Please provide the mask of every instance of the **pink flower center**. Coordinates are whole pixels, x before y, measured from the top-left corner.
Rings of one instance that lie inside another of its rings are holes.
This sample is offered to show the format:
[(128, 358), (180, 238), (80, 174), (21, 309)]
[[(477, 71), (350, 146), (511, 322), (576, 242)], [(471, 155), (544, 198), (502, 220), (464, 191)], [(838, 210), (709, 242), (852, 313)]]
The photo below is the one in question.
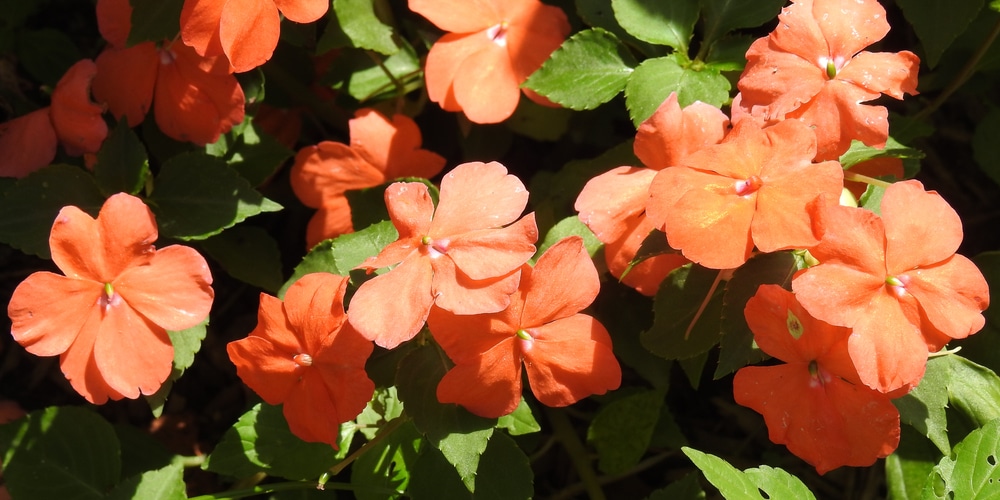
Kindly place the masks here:
[(810, 387), (815, 388), (823, 387), (827, 383), (831, 381), (832, 377), (826, 371), (821, 369), (815, 359), (809, 362), (808, 368), (810, 375), (810, 381), (809, 383)]
[(846, 62), (845, 58), (838, 56), (834, 57), (821, 57), (818, 61), (818, 66), (826, 72), (828, 79), (834, 79), (840, 70), (842, 70)]
[(899, 300), (908, 294), (906, 287), (910, 280), (909, 276), (902, 274), (904, 275), (893, 276), (889, 276), (884, 280), (891, 293)]
[(742, 196), (746, 196), (752, 194), (761, 188), (763, 184), (762, 180), (759, 176), (751, 175), (750, 177), (744, 180), (737, 181), (734, 186), (737, 195)]
[(507, 21), (504, 21), (487, 29), (486, 32), (487, 36), (496, 44), (502, 47), (506, 46), (506, 34), (508, 27)]
[(421, 240), (421, 244), (425, 246), (431, 258), (437, 258), (447, 253), (450, 244), (450, 240), (446, 238), (438, 240), (434, 240), (428, 236), (424, 236)]
[(176, 56), (169, 48), (165, 47), (159, 51), (161, 65), (168, 65), (173, 63), (176, 59)]
[(522, 352), (530, 352), (533, 346), (534, 337), (530, 331), (523, 329), (519, 329), (516, 333), (517, 340), (520, 345)]
[(302, 367), (310, 367), (313, 363), (313, 358), (308, 354), (302, 353), (294, 356), (293, 361), (298, 365)]
[(104, 292), (98, 300), (98, 304), (106, 314), (112, 307), (118, 306), (121, 302), (121, 297), (117, 294), (115, 292), (111, 283), (104, 283)]

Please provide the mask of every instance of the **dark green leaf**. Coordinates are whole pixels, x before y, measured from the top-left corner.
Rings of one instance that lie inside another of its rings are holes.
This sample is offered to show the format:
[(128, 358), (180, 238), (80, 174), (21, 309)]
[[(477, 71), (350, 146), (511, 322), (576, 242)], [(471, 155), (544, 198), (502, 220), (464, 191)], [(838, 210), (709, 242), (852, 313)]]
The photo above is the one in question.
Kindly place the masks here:
[(336, 463), (335, 451), (330, 445), (322, 443), (307, 443), (292, 434), (282, 413), (282, 407), (260, 403), (241, 416), (237, 423), (226, 432), (202, 468), (209, 471), (236, 477), (246, 477), (261, 472), (294, 480), (313, 480)]
[(351, 468), (351, 484), (360, 487), (354, 492), (359, 500), (384, 500), (388, 498), (400, 498), (410, 482), (412, 470), (421, 454), (421, 450), (426, 444), (422, 436), (411, 421), (407, 421), (357, 459)]
[(577, 110), (593, 109), (615, 97), (625, 86), (636, 64), (635, 60), (615, 35), (601, 28), (594, 28), (577, 33), (563, 43), (538, 70), (529, 77), (524, 86), (537, 92), (562, 106)]
[[(360, 49), (344, 49), (337, 58), (337, 63), (331, 70), (329, 77), (330, 83), (336, 88), (344, 90), (356, 100), (363, 103), (376, 100), (396, 97), (417, 89), (423, 85), (423, 81), (420, 62), (413, 48), (403, 40), (399, 51), (383, 60), (381, 66), (373, 60), (370, 54)], [(398, 87), (397, 82), (402, 85), (402, 89)]]
[(644, 239), (622, 277), (630, 271), (636, 265), (650, 258), (661, 255), (672, 254), (679, 254), (678, 251), (669, 246), (664, 232), (658, 229), (653, 229)]
[(145, 148), (137, 136), (125, 121), (118, 123), (103, 143), (97, 155), (97, 162), (94, 168), (94, 176), (100, 189), (109, 196), (119, 192), (124, 192), (135, 195), (141, 191), (149, 175), (148, 160)]
[(941, 457), (941, 452), (927, 439), (910, 426), (902, 426), (899, 445), (893, 453), (885, 459), (885, 473), (889, 496), (892, 500), (917, 500), (921, 499), (921, 493), (929, 475)]
[(188, 153), (173, 158), (164, 163), (155, 181), (155, 187), (150, 199), (162, 235), (185, 240), (205, 239), (254, 215), (281, 210), (281, 206), (258, 193), (247, 181), (221, 160), (201, 153)]
[(1000, 498), (1000, 419), (991, 421), (979, 429), (972, 432), (956, 446), (951, 456), (944, 457), (928, 478), (928, 482), (923, 493), (923, 498), (994, 500)]
[[(720, 271), (707, 269), (693, 264), (675, 269), (661, 285), (654, 302), (654, 322), (651, 328), (641, 334), (640, 338), (644, 346), (653, 353), (664, 358), (677, 360), (691, 358), (707, 352), (720, 340), (720, 317), (722, 301), (722, 294), (717, 281)], [(707, 306), (702, 305), (709, 299)]]
[(716, 70), (704, 65), (697, 69), (693, 66), (683, 67), (678, 61), (675, 55), (645, 60), (634, 71), (625, 88), (626, 105), (636, 128), (650, 116), (672, 92), (678, 92), (678, 104), (684, 108), (697, 100), (719, 107), (728, 102), (731, 85), (728, 79)]
[(201, 244), (201, 248), (216, 261), (233, 277), (272, 293), (276, 292), (283, 284), (280, 254), (277, 243), (271, 235), (263, 229), (252, 226), (241, 225), (204, 240)]
[(339, 25), (347, 36), (353, 43), (353, 47), (372, 50), (387, 55), (395, 54), (399, 49), (393, 38), (393, 29), (380, 19), (379, 13), (383, 12), (388, 13), (390, 9), (384, 0), (333, 0), (333, 6)]
[(96, 413), (80, 407), (50, 407), (30, 414), (24, 418), (0, 426), (0, 450), (3, 454), (3, 475), (8, 490), (13, 498), (45, 500), (76, 499), (104, 499), (118, 482), (121, 468), (118, 439), (112, 426)]
[(618, 399), (602, 407), (592, 421), (588, 429), (587, 439), (599, 453), (599, 469), (604, 473), (613, 475), (623, 473), (636, 466), (649, 447), (653, 432), (659, 419), (664, 401), (664, 392), (656, 390), (648, 390)]
[(746, 53), (755, 38), (748, 35), (733, 35), (722, 38), (715, 43), (705, 62), (707, 66), (717, 71), (741, 72), (744, 68), (746, 64)]
[(128, 47), (144, 42), (160, 42), (164, 40), (172, 40), (177, 36), (180, 30), (179, 21), (184, 0), (130, 0), (132, 8), (131, 27), (127, 41)]
[(73, 41), (66, 33), (53, 29), (46, 28), (37, 30), (19, 30), (15, 35), (15, 48), (17, 60), (34, 79), (48, 86), (55, 86), (69, 68), (83, 57)]
[(114, 489), (108, 497), (111, 500), (128, 500), (132, 499), (155, 500), (187, 500), (186, 485), (183, 479), (183, 467), (179, 464), (170, 464), (160, 469), (147, 471), (125, 479)]
[(279, 291), (279, 297), (283, 296), (288, 287), (302, 276), (316, 272), (326, 272), (343, 276), (349, 276), (351, 270), (369, 257), (376, 255), (387, 245), (398, 239), (398, 234), (391, 222), (387, 221), (370, 226), (358, 232), (346, 234), (332, 240), (326, 240), (318, 244), (304, 257), (302, 261), (294, 270), (292, 275), (286, 282)]
[(705, 497), (705, 493), (702, 489), (697, 474), (691, 472), (679, 480), (672, 483), (666, 487), (652, 492), (645, 500), (703, 500)]
[(168, 331), (174, 351), (174, 356), (171, 374), (157, 392), (146, 397), (155, 417), (160, 417), (164, 406), (174, 382), (182, 376), (185, 370), (193, 364), (195, 355), (201, 349), (201, 344), (207, 333), (207, 320), (200, 324), (182, 331)]
[(148, 430), (125, 424), (115, 424), (114, 429), (120, 443), (122, 468), (120, 477), (129, 477), (140, 474), (145, 471), (164, 468), (177, 456), (167, 451), (163, 444), (153, 438)]
[(782, 0), (757, 0), (753, 1), (737, 0), (700, 0), (704, 21), (704, 43), (713, 44), (727, 33), (736, 29), (757, 27), (775, 18), (786, 1)]
[(637, 38), (650, 43), (669, 46), (686, 55), (696, 21), (698, 20), (699, 8), (697, 0), (612, 0), (612, 5), (616, 19), (625, 30)]
[(567, 109), (540, 105), (528, 99), (521, 99), (514, 113), (504, 123), (508, 128), (518, 134), (542, 141), (555, 141), (564, 136), (568, 129), (573, 112)]
[(352, 47), (352, 42), (339, 23), (335, 9), (330, 9), (326, 16), (327, 23), (322, 34), (317, 42), (316, 51), (317, 54), (324, 54), (333, 49), (348, 47)]
[(664, 55), (668, 49), (661, 45), (653, 45), (640, 40), (628, 33), (617, 21), (610, 0), (575, 0), (576, 12), (584, 22), (591, 27), (604, 29), (612, 33), (628, 45), (638, 48), (642, 53), (648, 56), (655, 56)]
[(983, 312), (986, 322), (983, 330), (967, 338), (951, 343), (950, 346), (962, 346), (961, 354), (968, 359), (996, 371), (1000, 371), (1000, 251), (988, 251), (975, 256), (974, 262), (983, 274), (989, 284), (990, 300), (990, 306)]
[(517, 445), (513, 439), (501, 432), (497, 432), (491, 439), (482, 457), (476, 479), (476, 490), (475, 499), (505, 500), (510, 499), (527, 499), (532, 498), (534, 492), (533, 483), (534, 476), (527, 456)]
[(761, 284), (776, 284), (790, 289), (791, 278), (797, 268), (794, 256), (789, 252), (775, 252), (764, 254), (758, 254), (736, 269), (726, 287), (725, 295), (723, 299), (721, 348), (719, 358), (719, 363), (713, 378), (718, 379), (747, 365), (763, 360), (766, 356), (754, 344), (753, 334), (747, 325), (744, 313), (746, 302), (754, 295)]
[[(209, 153), (222, 158), (253, 186), (259, 186), (271, 177), (293, 153), (275, 138), (259, 130), (250, 120), (247, 126), (243, 127), (238, 135), (234, 131), (222, 136), (216, 144), (207, 146)], [(226, 146), (223, 148), (211, 148), (221, 144)]]
[(48, 239), (54, 221), (60, 210), (65, 206), (73, 205), (96, 217), (105, 200), (93, 176), (79, 168), (68, 165), (55, 164), (45, 167), (18, 181), (15, 186), (7, 190), (0, 204), (0, 240), (24, 252), (46, 258), (50, 258)]
[(990, 110), (977, 125), (972, 140), (973, 155), (980, 168), (995, 182), (1000, 184), (1000, 155), (996, 155), (996, 141), (1000, 134), (1000, 107)]
[(943, 53), (965, 30), (980, 11), (984, 4), (984, 0), (959, 0), (947, 2), (942, 2), (935, 0), (899, 0), (898, 4), (907, 20), (912, 26), (924, 49), (925, 55), (924, 59), (930, 68), (934, 68), (940, 60)]

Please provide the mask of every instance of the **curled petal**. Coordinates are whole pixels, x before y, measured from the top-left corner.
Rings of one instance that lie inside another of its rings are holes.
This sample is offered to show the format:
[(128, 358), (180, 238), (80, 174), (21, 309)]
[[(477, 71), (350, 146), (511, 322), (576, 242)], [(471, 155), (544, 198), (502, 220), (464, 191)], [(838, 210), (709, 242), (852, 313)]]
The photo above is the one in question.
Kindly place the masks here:
[(93, 61), (86, 59), (73, 64), (59, 81), (53, 91), (50, 109), (52, 124), (60, 141), (66, 149), (67, 153), (74, 156), (86, 153), (96, 153), (107, 136), (108, 128), (102, 117), (103, 108), (90, 100), (91, 83), (97, 72), (97, 67)]
[(99, 30), (103, 38), (113, 47), (122, 48), (126, 46), (128, 36), (131, 30), (131, 22), (132, 8), (129, 0), (98, 0), (96, 4), (96, 14)]

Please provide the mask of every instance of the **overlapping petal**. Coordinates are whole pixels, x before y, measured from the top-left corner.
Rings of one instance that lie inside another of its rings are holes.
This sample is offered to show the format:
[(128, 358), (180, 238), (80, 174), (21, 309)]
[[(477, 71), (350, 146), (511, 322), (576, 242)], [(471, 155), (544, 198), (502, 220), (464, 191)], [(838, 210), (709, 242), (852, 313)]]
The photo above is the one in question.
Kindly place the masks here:
[(0, 124), (0, 177), (12, 177), (21, 178), (51, 163), (56, 154), (58, 140), (49, 115), (49, 108), (42, 108)]
[(176, 42), (161, 53), (154, 97), (156, 123), (165, 134), (176, 139), (202, 145), (216, 142), (219, 136), (243, 121), (245, 96), (237, 80), (231, 75), (219, 75), (208, 72), (202, 67), (206, 63), (191, 48)]
[(57, 83), (51, 97), (50, 114), (52, 125), (60, 142), (69, 154), (74, 156), (86, 153), (96, 153), (107, 136), (108, 128), (102, 116), (104, 108), (91, 100), (91, 83), (98, 71), (94, 62), (85, 58), (71, 66)]
[[(39, 356), (52, 356), (61, 354), (69, 348), (80, 332), (80, 325), (75, 329), (66, 326), (75, 324), (89, 315), (103, 292), (102, 286), (94, 281), (83, 279), (75, 279), (48, 272), (39, 272), (31, 275), (18, 285), (16, 294), (12, 297), (7, 309), (12, 323), (11, 331), (13, 338), (29, 352)], [(52, 300), (52, 296), (57, 296), (60, 300)]]

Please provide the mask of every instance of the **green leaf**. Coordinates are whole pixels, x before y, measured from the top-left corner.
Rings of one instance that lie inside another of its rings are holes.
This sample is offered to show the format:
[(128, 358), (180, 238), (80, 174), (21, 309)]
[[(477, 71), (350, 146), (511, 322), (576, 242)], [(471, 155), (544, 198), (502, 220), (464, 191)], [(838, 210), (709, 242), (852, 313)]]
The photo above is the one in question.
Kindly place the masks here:
[(476, 479), (476, 493), (473, 498), (478, 499), (531, 499), (534, 493), (533, 482), (533, 472), (527, 456), (517, 445), (514, 440), (505, 434), (498, 432), (491, 438), (482, 458)]
[(948, 384), (948, 390), (949, 402), (956, 408), (972, 419), (976, 425), (981, 426), (1000, 417), (1000, 379), (994, 371), (972, 362), (961, 356), (951, 355), (941, 357), (942, 361), (937, 363), (947, 364), (950, 372), (950, 380)]
[(123, 192), (135, 195), (141, 191), (149, 175), (148, 160), (145, 148), (138, 137), (126, 122), (119, 122), (103, 143), (97, 155), (97, 162), (93, 170), (96, 181), (101, 190), (108, 195)]
[(850, 147), (846, 152), (842, 154), (839, 160), (844, 169), (849, 169), (855, 165), (868, 160), (876, 158), (899, 158), (905, 160), (918, 160), (926, 157), (922, 151), (901, 144), (893, 138), (889, 137), (884, 148), (877, 148), (868, 146), (857, 140), (853, 140)]
[(205, 239), (254, 215), (281, 210), (282, 206), (264, 197), (234, 170), (219, 159), (200, 153), (186, 153), (173, 158), (164, 163), (155, 181), (155, 188), (149, 199), (151, 208), (156, 215), (161, 235), (184, 240)]
[(395, 386), (384, 388), (377, 388), (373, 397), (355, 420), (359, 431), (369, 440), (373, 439), (380, 427), (402, 414), (404, 407), (397, 394), (397, 390)]
[(351, 484), (359, 488), (353, 491), (359, 500), (383, 500), (387, 498), (400, 498), (410, 482), (412, 470), (421, 454), (421, 450), (425, 445), (424, 439), (411, 421), (407, 421), (359, 457), (351, 467)]
[(524, 399), (522, 398), (518, 406), (513, 412), (498, 419), (496, 427), (506, 429), (510, 435), (514, 436), (534, 433), (540, 431), (541, 427), (533, 415), (530, 407)]
[(294, 270), (292, 275), (279, 291), (279, 297), (283, 296), (288, 287), (302, 276), (316, 272), (326, 272), (343, 276), (349, 276), (351, 270), (369, 257), (376, 255), (387, 245), (398, 239), (398, 234), (391, 222), (386, 221), (368, 227), (360, 231), (343, 235), (331, 240), (326, 240), (318, 244), (308, 253)]
[(881, 215), (881, 202), (885, 192), (885, 187), (874, 185), (869, 185), (866, 190), (858, 201), (860, 207), (869, 210), (877, 215)]
[(206, 151), (215, 156), (221, 157), (253, 186), (259, 186), (271, 177), (293, 153), (293, 152), (272, 136), (258, 130), (251, 120), (247, 120), (246, 126), (238, 131), (234, 130), (220, 137), (219, 141), (206, 147)]
[(183, 467), (179, 464), (171, 464), (160, 469), (147, 471), (123, 480), (107, 497), (112, 500), (128, 500), (132, 499), (155, 500), (187, 500), (186, 485), (183, 479)]
[(711, 67), (694, 65), (682, 66), (675, 55), (644, 60), (634, 71), (625, 88), (626, 105), (636, 128), (650, 116), (672, 92), (677, 92), (679, 105), (684, 108), (697, 100), (719, 107), (728, 102), (731, 85), (727, 78)]
[(995, 499), (1000, 498), (1000, 439), (1000, 419), (991, 421), (979, 429), (972, 432), (956, 446), (951, 456), (945, 456), (928, 478), (928, 482), (923, 493), (923, 499)]
[[(692, 358), (708, 351), (719, 341), (720, 335), (719, 319), (721, 314), (722, 294), (718, 288), (713, 289), (720, 272), (692, 264), (673, 270), (661, 286), (654, 300), (654, 322), (650, 329), (639, 335), (643, 346), (660, 357), (677, 360)], [(703, 311), (699, 311), (707, 296), (712, 297)], [(688, 332), (691, 322), (697, 320), (693, 328)]]
[(602, 407), (592, 421), (588, 429), (587, 439), (598, 452), (599, 468), (603, 473), (612, 475), (624, 473), (637, 465), (649, 447), (651, 439), (662, 409), (665, 395), (663, 391), (655, 390), (647, 390), (618, 399)]
[(120, 477), (125, 478), (141, 474), (146, 471), (163, 468), (171, 464), (176, 455), (167, 451), (163, 444), (153, 438), (149, 430), (122, 423), (114, 425), (114, 429), (120, 443), (122, 469)]
[[(384, 59), (381, 66), (373, 60), (369, 54), (359, 49), (344, 49), (337, 58), (337, 64), (331, 69), (327, 83), (338, 89), (344, 90), (356, 100), (362, 103), (383, 99), (394, 98), (420, 88), (423, 84), (420, 61), (414, 49), (403, 40), (399, 51)], [(401, 83), (404, 87), (399, 89), (395, 82)], [(392, 75), (391, 79), (386, 71)]]
[(928, 364), (925, 374), (919, 385), (903, 397), (891, 400), (899, 411), (901, 422), (911, 426), (922, 435), (927, 437), (944, 455), (950, 453), (951, 447), (947, 432), (947, 418), (944, 410), (948, 403), (948, 397), (947, 386), (949, 382), (949, 373), (946, 364), (932, 360)]
[(736, 29), (757, 27), (775, 18), (786, 1), (782, 0), (757, 0), (753, 1), (737, 0), (700, 0), (704, 22), (704, 43), (713, 44), (729, 32)]
[(271, 293), (276, 292), (282, 285), (283, 281), (281, 260), (277, 242), (266, 230), (254, 226), (240, 225), (204, 240), (200, 246), (210, 256), (221, 265), (224, 270), (233, 277)]
[(947, 48), (962, 34), (980, 11), (984, 4), (984, 0), (959, 0), (948, 2), (942, 2), (935, 0), (899, 0), (897, 3), (923, 45), (925, 54), (924, 60), (930, 68), (934, 68)]
[(48, 239), (53, 224), (60, 210), (65, 206), (74, 205), (95, 218), (105, 199), (92, 175), (77, 167), (57, 164), (45, 167), (20, 180), (5, 192), (0, 204), (0, 240), (24, 252), (46, 258), (50, 258)]
[(623, 28), (638, 39), (654, 44), (669, 46), (686, 55), (695, 24), (699, 16), (698, 0), (611, 0), (615, 17)]
[(666, 487), (653, 491), (645, 500), (703, 500), (705, 497), (705, 493), (702, 489), (697, 474), (691, 472), (679, 480), (672, 483)]
[(719, 356), (719, 363), (713, 377), (718, 379), (743, 367), (765, 359), (766, 355), (755, 346), (753, 335), (746, 322), (744, 311), (747, 301), (755, 295), (761, 284), (777, 284), (790, 289), (791, 279), (797, 268), (794, 256), (789, 252), (774, 252), (756, 255), (734, 271), (733, 276), (727, 284), (723, 300), (721, 349)]
[(638, 39), (631, 35), (620, 25), (615, 17), (610, 0), (574, 0), (577, 13), (584, 22), (591, 27), (604, 29), (612, 33), (628, 45), (634, 47), (647, 56), (656, 56), (663, 55), (667, 52), (667, 48), (661, 45), (653, 45)]
[(568, 109), (540, 105), (528, 99), (520, 99), (513, 115), (503, 122), (512, 132), (541, 141), (556, 141), (565, 135), (569, 128), (570, 121), (574, 113)]
[(384, 0), (333, 0), (333, 6), (339, 25), (347, 36), (352, 42), (354, 47), (372, 50), (387, 55), (395, 54), (399, 49), (393, 38), (393, 29), (381, 20), (379, 14), (389, 12), (389, 8)]
[(715, 486), (726, 499), (815, 499), (814, 495), (798, 478), (779, 468), (774, 468), (764, 465), (741, 472), (721, 458), (686, 447), (681, 449), (705, 475), (709, 482)]
[(635, 255), (623, 274), (621, 279), (636, 265), (650, 258), (661, 255), (674, 254), (681, 253), (669, 246), (664, 232), (658, 229), (653, 229), (643, 240)]
[(118, 439), (112, 426), (93, 411), (78, 407), (51, 407), (31, 413), (24, 418), (0, 426), (0, 450), (3, 454), (3, 475), (8, 490), (13, 498), (45, 500), (57, 500), (69, 498), (85, 500), (106, 498), (106, 494), (118, 483), (121, 468)]
[(183, 374), (185, 370), (193, 364), (196, 353), (200, 350), (202, 342), (205, 338), (207, 333), (207, 319), (200, 324), (182, 331), (168, 331), (174, 351), (174, 356), (171, 374), (157, 392), (146, 397), (155, 417), (160, 417), (164, 406), (174, 381), (178, 380)]
[(128, 36), (127, 45), (133, 46), (143, 42), (158, 42), (174, 39), (180, 31), (179, 20), (184, 0), (129, 0), (132, 7), (131, 24), (131, 29)]
[(977, 363), (988, 367), (996, 371), (1000, 370), (1000, 251), (995, 250), (981, 253), (972, 259), (986, 279), (989, 286), (990, 302), (991, 306), (983, 312), (986, 322), (983, 330), (964, 339), (948, 344), (953, 347), (962, 346), (961, 354), (968, 359)]
[(18, 30), (15, 35), (15, 51), (18, 63), (36, 80), (51, 87), (55, 86), (69, 68), (83, 57), (76, 44), (65, 32), (48, 28), (36, 30)]
[(563, 106), (576, 110), (593, 109), (615, 97), (625, 86), (637, 62), (615, 35), (601, 28), (593, 28), (577, 33), (563, 43), (538, 70), (529, 77), (524, 86)]
[[(752, 43), (757, 38), (747, 35), (731, 35), (718, 40), (712, 47), (711, 51), (706, 59), (705, 64), (709, 67), (716, 71), (742, 72), (745, 67), (747, 60), (745, 55)], [(746, 5), (754, 5), (754, 3), (747, 2)]]
[(259, 403), (243, 415), (224, 435), (212, 453), (207, 458), (202, 468), (212, 472), (242, 478), (261, 472), (294, 480), (314, 480), (336, 463), (335, 451), (330, 445), (322, 443), (307, 443), (292, 434), (282, 413), (282, 407)]
[(921, 498), (921, 493), (929, 475), (941, 457), (941, 452), (927, 439), (921, 435), (911, 426), (902, 426), (898, 448), (885, 460), (885, 473), (889, 496), (893, 500), (917, 500)]
[(579, 236), (583, 238), (584, 242), (584, 246), (590, 256), (594, 257), (603, 245), (588, 227), (580, 221), (578, 216), (574, 215), (566, 218), (560, 221), (547, 232), (542, 242), (538, 247), (537, 256), (541, 255), (550, 247), (559, 241), (570, 236)]

